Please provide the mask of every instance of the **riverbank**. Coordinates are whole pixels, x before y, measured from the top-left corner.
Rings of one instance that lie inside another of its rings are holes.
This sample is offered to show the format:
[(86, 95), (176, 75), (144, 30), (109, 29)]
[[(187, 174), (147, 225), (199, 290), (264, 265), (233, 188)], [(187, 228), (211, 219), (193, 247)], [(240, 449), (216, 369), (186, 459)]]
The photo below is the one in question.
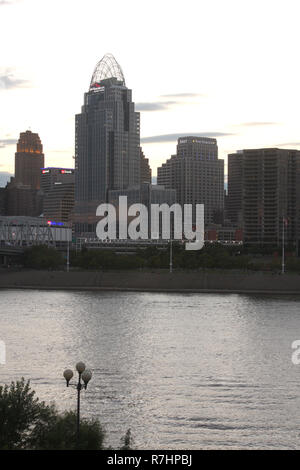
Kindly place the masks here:
[(209, 270), (187, 271), (180, 270), (170, 273), (166, 270), (96, 271), (50, 271), (18, 270), (2, 269), (0, 273), (0, 289), (36, 289), (59, 290), (109, 290), (132, 291), (177, 292), (251, 293), (256, 294), (300, 294), (300, 275), (292, 273), (282, 275), (273, 273), (230, 270)]

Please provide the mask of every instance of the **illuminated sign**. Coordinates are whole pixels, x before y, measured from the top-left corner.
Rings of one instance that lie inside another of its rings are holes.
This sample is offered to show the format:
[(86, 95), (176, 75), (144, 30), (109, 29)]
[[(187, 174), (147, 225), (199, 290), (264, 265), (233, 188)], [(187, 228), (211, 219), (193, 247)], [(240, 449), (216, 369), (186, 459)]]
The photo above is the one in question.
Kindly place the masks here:
[(59, 171), (61, 172), (59, 173), (64, 174), (73, 174), (74, 170), (69, 170), (63, 169)]
[(50, 170), (48, 169), (43, 169), (42, 172), (42, 174), (46, 174), (50, 172)]
[(64, 226), (64, 223), (62, 222), (57, 222), (48, 220), (47, 223), (49, 226)]

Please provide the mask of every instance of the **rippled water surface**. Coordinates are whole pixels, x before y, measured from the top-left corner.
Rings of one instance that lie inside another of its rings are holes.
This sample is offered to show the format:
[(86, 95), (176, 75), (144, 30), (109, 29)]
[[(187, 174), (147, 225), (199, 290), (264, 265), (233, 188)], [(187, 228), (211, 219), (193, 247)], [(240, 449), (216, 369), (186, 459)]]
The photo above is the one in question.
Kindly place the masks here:
[(2, 290), (0, 294), (0, 340), (5, 340), (7, 351), (7, 365), (0, 365), (0, 383), (8, 383), (23, 376), (30, 379), (40, 398), (56, 402), (61, 410), (76, 406), (75, 389), (66, 388), (62, 373), (66, 367), (73, 367), (78, 360), (84, 360), (95, 373), (87, 391), (82, 393), (82, 416), (98, 416), (107, 431), (107, 444), (118, 445), (120, 436), (130, 427), (138, 448), (200, 449), (221, 448), (300, 448), (300, 366), (293, 365), (291, 343), (300, 337), (300, 298), (284, 297), (202, 294), (171, 294), (104, 292), (73, 292)]

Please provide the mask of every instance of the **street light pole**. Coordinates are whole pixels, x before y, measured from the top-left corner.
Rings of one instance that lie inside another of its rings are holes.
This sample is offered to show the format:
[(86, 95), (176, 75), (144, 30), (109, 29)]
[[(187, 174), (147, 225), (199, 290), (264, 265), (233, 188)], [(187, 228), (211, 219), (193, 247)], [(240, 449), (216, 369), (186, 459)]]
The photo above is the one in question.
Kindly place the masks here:
[[(83, 362), (78, 362), (76, 365), (76, 369), (78, 373), (78, 381), (77, 385), (73, 384), (70, 384), (70, 380), (72, 379), (73, 375), (73, 371), (70, 369), (66, 369), (63, 374), (66, 380), (67, 387), (71, 385), (75, 386), (77, 390), (77, 409), (76, 432), (76, 448), (79, 449), (80, 426), (80, 395), (83, 385), (86, 390), (89, 381), (92, 377), (92, 372), (87, 368)], [(83, 380), (84, 384), (82, 384), (81, 379)]]
[(170, 273), (172, 273), (173, 267), (173, 260), (172, 245), (172, 232), (170, 235)]
[(285, 272), (285, 220), (283, 216), (282, 225), (282, 274), (286, 273)]
[(78, 449), (79, 445), (80, 425), (80, 401), (81, 383), (81, 373), (79, 373), (79, 377), (77, 387), (77, 421), (76, 438), (76, 442), (77, 444), (76, 446)]
[[(69, 272), (69, 264), (70, 266), (69, 260), (70, 256), (68, 255), (70, 255), (69, 244), (69, 240), (67, 240), (67, 272)], [(68, 238), (68, 235), (67, 236)]]

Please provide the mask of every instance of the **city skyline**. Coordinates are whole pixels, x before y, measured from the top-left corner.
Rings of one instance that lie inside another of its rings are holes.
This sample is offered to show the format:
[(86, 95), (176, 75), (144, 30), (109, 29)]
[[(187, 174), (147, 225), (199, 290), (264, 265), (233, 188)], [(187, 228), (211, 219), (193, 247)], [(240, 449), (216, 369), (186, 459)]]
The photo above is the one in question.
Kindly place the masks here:
[[(91, 0), (86, 2), (18, 0), (0, 2), (0, 13), (3, 25), (0, 34), (5, 46), (0, 64), (0, 88), (1, 106), (0, 135), (0, 172), (13, 172), (15, 145), (20, 133), (30, 128), (42, 137), (47, 166), (73, 166), (75, 122), (75, 115), (80, 111), (82, 95), (86, 90), (95, 64), (107, 52), (113, 53), (123, 69), (128, 87), (133, 90), (133, 100), (141, 114), (141, 145), (153, 171), (175, 153), (177, 138), (188, 134), (217, 138), (220, 158), (224, 159), (226, 168), (227, 154), (246, 148), (263, 148), (268, 147), (299, 148), (297, 121), (299, 67), (295, 61), (298, 33), (296, 26), (296, 2), (242, 2), (232, 0), (223, 5), (221, 1), (213, 1), (208, 5), (203, 2), (187, 1), (184, 11), (180, 3), (165, 1), (157, 14), (157, 1), (149, 7), (133, 1), (130, 9), (117, 0), (115, 6), (100, 5)], [(82, 15), (90, 13), (89, 30), (82, 29)], [(103, 14), (113, 22), (100, 22)], [(14, 24), (14, 37), (8, 41)], [(165, 43), (166, 32), (170, 44)], [(109, 34), (112, 27), (115, 34)]]

